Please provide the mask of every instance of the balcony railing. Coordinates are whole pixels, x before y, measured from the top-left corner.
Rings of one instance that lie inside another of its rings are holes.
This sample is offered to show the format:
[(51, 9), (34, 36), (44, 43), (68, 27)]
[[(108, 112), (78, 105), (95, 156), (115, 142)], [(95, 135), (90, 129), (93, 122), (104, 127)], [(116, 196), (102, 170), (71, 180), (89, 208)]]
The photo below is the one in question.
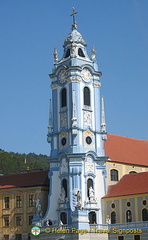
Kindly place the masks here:
[[(132, 222), (126, 223), (108, 224), (90, 224), (89, 226), (90, 228), (88, 229), (91, 233), (96, 232), (105, 233), (109, 233), (113, 228), (118, 229), (141, 229), (148, 228), (148, 221), (144, 221), (142, 222)], [(58, 232), (58, 229), (63, 230), (63, 234), (64, 232), (64, 228), (67, 231), (71, 232), (73, 226), (65, 224), (63, 225), (56, 225), (42, 226), (41, 231), (42, 232), (47, 231), (51, 233), (52, 232)], [(50, 230), (51, 228), (51, 232)]]
[(135, 222), (121, 223), (111, 224), (109, 225), (109, 229), (113, 228), (122, 229), (138, 228), (148, 228), (148, 221), (143, 221), (141, 222)]
[(105, 230), (109, 229), (108, 226), (110, 225), (106, 224), (90, 224), (90, 231), (94, 229), (100, 229)]

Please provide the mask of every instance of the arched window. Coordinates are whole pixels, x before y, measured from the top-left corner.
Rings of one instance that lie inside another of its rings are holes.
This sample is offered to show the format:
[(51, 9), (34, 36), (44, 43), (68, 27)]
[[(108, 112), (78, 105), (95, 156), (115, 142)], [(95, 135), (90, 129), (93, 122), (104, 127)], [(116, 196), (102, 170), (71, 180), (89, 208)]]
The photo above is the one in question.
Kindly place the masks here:
[(81, 48), (79, 48), (78, 51), (78, 55), (81, 57), (85, 57), (85, 56)]
[(136, 173), (138, 172), (135, 171), (130, 171), (129, 174)]
[(113, 210), (113, 212), (111, 212), (111, 224), (115, 224), (116, 222), (116, 214)]
[(148, 211), (145, 207), (142, 211), (142, 221), (148, 221)]
[(92, 224), (96, 224), (96, 213), (92, 211), (92, 212), (89, 213), (89, 223)]
[(60, 215), (60, 220), (61, 220), (63, 224), (67, 224), (67, 214), (64, 212), (63, 211)]
[(62, 181), (62, 188), (64, 188), (65, 192), (65, 199), (67, 196), (67, 181), (68, 180), (64, 179)]
[(90, 89), (88, 87), (84, 87), (84, 105), (90, 106)]
[(127, 210), (126, 213), (126, 222), (132, 222), (132, 212), (129, 210)]
[(118, 181), (118, 171), (115, 169), (111, 169), (110, 173), (111, 181)]
[(69, 57), (70, 55), (70, 50), (69, 48), (66, 52), (65, 58)]
[(61, 107), (63, 107), (67, 106), (67, 93), (66, 88), (63, 88), (61, 92)]
[(89, 178), (87, 181), (87, 197), (89, 197), (89, 188), (92, 187), (93, 189), (93, 180)]

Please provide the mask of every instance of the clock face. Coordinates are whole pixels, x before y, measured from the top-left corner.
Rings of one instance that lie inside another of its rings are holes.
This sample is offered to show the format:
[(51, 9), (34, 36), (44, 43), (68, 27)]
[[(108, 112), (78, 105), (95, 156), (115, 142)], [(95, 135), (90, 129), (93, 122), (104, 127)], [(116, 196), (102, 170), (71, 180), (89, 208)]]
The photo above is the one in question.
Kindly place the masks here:
[(86, 82), (89, 82), (91, 80), (92, 76), (89, 70), (85, 68), (81, 71), (81, 75), (82, 79)]
[(62, 70), (59, 75), (59, 80), (62, 84), (63, 83), (67, 80), (67, 71), (66, 70)]

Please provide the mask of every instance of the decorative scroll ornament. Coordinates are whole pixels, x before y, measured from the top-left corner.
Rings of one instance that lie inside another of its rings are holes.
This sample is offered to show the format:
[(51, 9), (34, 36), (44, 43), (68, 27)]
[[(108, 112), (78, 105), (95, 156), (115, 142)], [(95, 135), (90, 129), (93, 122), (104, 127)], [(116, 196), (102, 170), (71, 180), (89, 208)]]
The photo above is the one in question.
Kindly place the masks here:
[(59, 163), (50, 163), (50, 168), (59, 168)]
[(67, 119), (66, 112), (62, 112), (60, 116), (60, 120), (61, 128), (66, 126), (67, 123)]
[(93, 85), (95, 87), (99, 87), (97, 88), (101, 87), (101, 82), (95, 81), (94, 80)]
[(92, 158), (88, 157), (87, 159), (86, 166), (86, 172), (90, 172), (94, 173), (94, 163), (92, 162)]
[(91, 112), (85, 111), (84, 112), (84, 124), (86, 125), (90, 125), (91, 123)]
[(80, 83), (81, 82), (81, 78), (77, 76), (71, 76), (70, 78), (69, 76), (68, 82), (70, 83), (75, 82)]
[(63, 158), (62, 160), (61, 169), (61, 173), (68, 172), (68, 165), (66, 161), (66, 158)]
[(56, 84), (51, 84), (50, 86), (52, 90), (53, 90), (58, 88), (58, 85)]
[(59, 73), (59, 80), (62, 84), (63, 83), (67, 80), (67, 71), (65, 69), (63, 70)]

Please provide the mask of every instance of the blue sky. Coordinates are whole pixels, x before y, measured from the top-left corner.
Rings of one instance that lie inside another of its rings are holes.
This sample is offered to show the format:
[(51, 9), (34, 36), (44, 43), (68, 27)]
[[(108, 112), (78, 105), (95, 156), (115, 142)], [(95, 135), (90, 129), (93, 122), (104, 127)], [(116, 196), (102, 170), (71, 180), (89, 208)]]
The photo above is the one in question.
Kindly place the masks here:
[(147, 125), (148, 119), (148, 41), (148, 0), (55, 0), (0, 0), (0, 114), (0, 148), (6, 151), (25, 153), (33, 152), (39, 154), (45, 154), (49, 155), (49, 145), (46, 140), (48, 120), (49, 102), (51, 92), (50, 87), (50, 80), (48, 76), (52, 69), (53, 63), (53, 49), (56, 47), (59, 53), (59, 57), (62, 57), (63, 49), (62, 45), (64, 41), (71, 29), (72, 20), (70, 16), (74, 5), (77, 12), (76, 20), (78, 25), (78, 30), (86, 41), (88, 46), (87, 50), (89, 54), (93, 45), (96, 49), (99, 69), (103, 74), (101, 78), (102, 86), (101, 92), (105, 99), (105, 106), (107, 126), (108, 132), (120, 135), (143, 139), (148, 139), (148, 129)]

